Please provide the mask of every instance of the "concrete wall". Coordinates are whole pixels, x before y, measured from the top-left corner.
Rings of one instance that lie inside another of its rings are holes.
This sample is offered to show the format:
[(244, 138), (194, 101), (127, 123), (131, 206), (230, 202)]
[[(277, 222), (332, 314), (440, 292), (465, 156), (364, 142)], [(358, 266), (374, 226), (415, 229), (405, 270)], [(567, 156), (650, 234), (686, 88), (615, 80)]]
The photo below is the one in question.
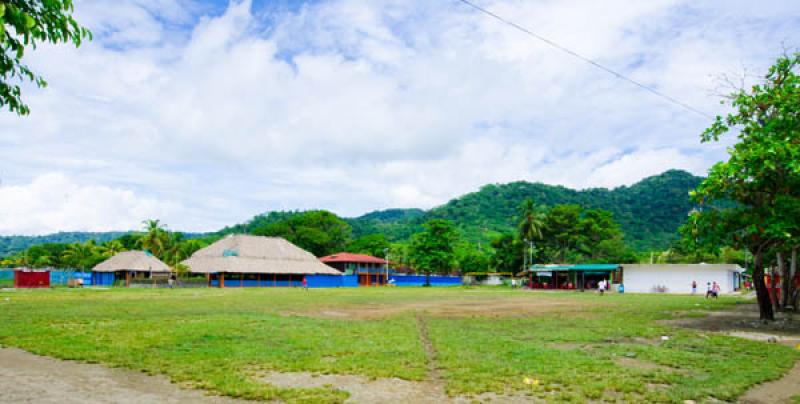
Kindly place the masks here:
[(651, 265), (639, 265), (625, 264), (623, 268), (623, 281), (625, 292), (640, 293), (654, 293), (654, 288), (660, 285), (666, 287), (666, 293), (685, 294), (691, 293), (691, 287), (692, 281), (696, 281), (698, 294), (705, 294), (708, 282), (717, 282), (720, 286), (722, 293), (730, 293), (734, 291), (734, 276), (741, 268), (734, 264), (673, 264)]

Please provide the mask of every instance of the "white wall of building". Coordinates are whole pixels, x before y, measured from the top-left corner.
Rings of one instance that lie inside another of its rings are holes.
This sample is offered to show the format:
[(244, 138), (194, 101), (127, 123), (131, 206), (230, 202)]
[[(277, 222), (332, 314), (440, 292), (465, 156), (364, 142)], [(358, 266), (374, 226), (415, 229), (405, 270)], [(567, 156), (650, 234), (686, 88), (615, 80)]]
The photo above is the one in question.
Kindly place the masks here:
[(666, 293), (684, 294), (691, 293), (691, 282), (696, 280), (698, 293), (705, 294), (707, 283), (716, 281), (720, 286), (722, 294), (734, 292), (734, 276), (743, 270), (736, 264), (672, 264), (644, 265), (624, 264), (623, 269), (623, 281), (625, 292), (640, 293), (653, 293), (658, 286), (666, 286)]

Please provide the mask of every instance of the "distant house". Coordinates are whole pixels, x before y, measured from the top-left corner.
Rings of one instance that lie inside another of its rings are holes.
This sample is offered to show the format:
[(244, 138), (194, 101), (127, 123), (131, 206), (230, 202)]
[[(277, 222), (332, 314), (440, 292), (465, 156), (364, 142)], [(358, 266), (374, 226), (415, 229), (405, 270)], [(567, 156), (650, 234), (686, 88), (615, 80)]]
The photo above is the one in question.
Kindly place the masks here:
[(358, 284), (361, 286), (376, 286), (385, 285), (388, 281), (388, 277), (394, 273), (388, 269), (388, 262), (384, 259), (364, 254), (343, 252), (319, 258), (320, 261), (344, 274), (358, 276)]
[(231, 287), (274, 287), (301, 286), (305, 277), (309, 287), (326, 287), (347, 286), (340, 272), (322, 263), (312, 254), (282, 238), (245, 235), (230, 235), (196, 252), (183, 262), (189, 269), (189, 273), (206, 274), (209, 286), (222, 288)]
[(151, 280), (155, 278), (167, 278), (171, 272), (170, 267), (159, 259), (148, 253), (143, 251), (125, 251), (116, 254), (110, 258), (98, 264), (93, 268), (92, 285), (112, 285), (115, 280), (120, 280), (124, 279), (126, 286), (130, 286), (132, 281), (138, 281)]
[(735, 264), (662, 264), (650, 265), (624, 264), (623, 269), (623, 281), (626, 292), (645, 293), (673, 293), (680, 294), (691, 293), (691, 283), (696, 281), (698, 293), (705, 293), (708, 284), (715, 282), (719, 285), (722, 293), (731, 293), (740, 288), (744, 269)]

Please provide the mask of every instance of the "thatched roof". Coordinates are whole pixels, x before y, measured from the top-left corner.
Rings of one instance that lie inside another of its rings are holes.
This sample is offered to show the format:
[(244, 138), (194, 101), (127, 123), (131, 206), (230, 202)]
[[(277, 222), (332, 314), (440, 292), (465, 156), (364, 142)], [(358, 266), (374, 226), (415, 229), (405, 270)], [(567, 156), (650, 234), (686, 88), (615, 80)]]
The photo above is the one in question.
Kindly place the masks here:
[(342, 275), (340, 272), (322, 263), (312, 254), (279, 237), (268, 237), (245, 235), (230, 235), (204, 248), (197, 251), (188, 259), (183, 262), (192, 273), (212, 273), (216, 272), (237, 273), (290, 274), (319, 274)]
[(149, 272), (171, 272), (169, 266), (161, 261), (157, 258), (142, 251), (125, 251), (119, 253), (104, 261), (96, 265), (92, 270), (96, 272), (138, 271)]

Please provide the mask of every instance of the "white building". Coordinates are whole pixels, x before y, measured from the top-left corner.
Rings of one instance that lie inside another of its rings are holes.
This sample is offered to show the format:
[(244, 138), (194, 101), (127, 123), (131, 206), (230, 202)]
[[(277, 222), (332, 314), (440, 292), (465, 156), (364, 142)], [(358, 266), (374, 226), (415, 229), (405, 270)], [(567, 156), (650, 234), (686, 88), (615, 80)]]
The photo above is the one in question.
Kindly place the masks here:
[(664, 293), (687, 294), (692, 292), (691, 286), (693, 281), (697, 283), (697, 293), (705, 294), (708, 283), (716, 282), (720, 285), (721, 293), (731, 293), (740, 287), (744, 269), (735, 264), (664, 264), (652, 265), (624, 264), (623, 269), (623, 281), (625, 292), (638, 293)]

